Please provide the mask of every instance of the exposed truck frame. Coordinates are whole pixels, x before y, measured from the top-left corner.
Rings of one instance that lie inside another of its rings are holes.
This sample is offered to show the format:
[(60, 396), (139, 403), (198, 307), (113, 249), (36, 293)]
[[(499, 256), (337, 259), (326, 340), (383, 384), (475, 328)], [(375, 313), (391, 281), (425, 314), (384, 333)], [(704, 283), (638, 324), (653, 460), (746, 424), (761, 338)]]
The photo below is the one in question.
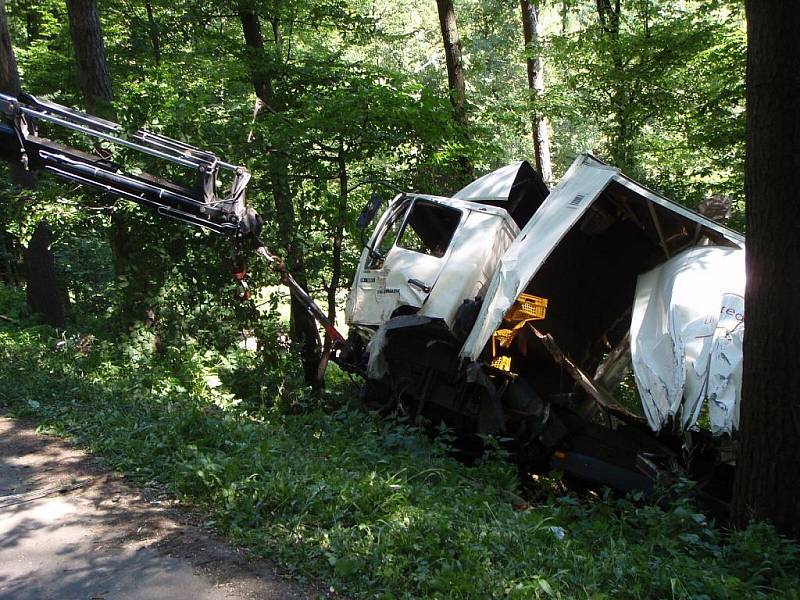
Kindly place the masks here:
[[(417, 194), (399, 194), (383, 213), (362, 253), (345, 310), (350, 331), (346, 340), (274, 255), (260, 242), (261, 217), (244, 202), (249, 172), (191, 145), (141, 129), (128, 137), (119, 125), (26, 94), (17, 98), (0, 94), (0, 158), (141, 204), (162, 214), (228, 237), (240, 252), (254, 251), (265, 259), (335, 342), (333, 359), (344, 369), (364, 376), (363, 396), (370, 403), (386, 410), (398, 407), (415, 418), (449, 426), (464, 439), (499, 436), (521, 461), (540, 470), (556, 468), (576, 477), (623, 490), (651, 488), (663, 477), (680, 469), (705, 480), (726, 469), (725, 445), (694, 428), (702, 396), (685, 408), (684, 381), (663, 383), (664, 357), (638, 344), (644, 308), (664, 300), (656, 291), (658, 269), (698, 264), (691, 248), (710, 255), (743, 253), (744, 237), (645, 188), (590, 155), (580, 155), (551, 193), (528, 163), (518, 163), (484, 176), (449, 198)], [(191, 183), (175, 183), (40, 136), (40, 127), (65, 130), (182, 168)], [(645, 358), (634, 364), (649, 421), (618, 403), (612, 393), (630, 366), (632, 349)], [(703, 346), (692, 355), (701, 393), (708, 392), (713, 350)], [(729, 357), (735, 335), (725, 329), (713, 356)], [(715, 382), (728, 401), (736, 396), (735, 376)], [(219, 175), (230, 176), (229, 191), (219, 194)], [(373, 201), (359, 222), (368, 223), (378, 207)], [(724, 319), (704, 319), (711, 336)], [(726, 412), (725, 431), (736, 421)], [(729, 412), (734, 400), (716, 411)]]

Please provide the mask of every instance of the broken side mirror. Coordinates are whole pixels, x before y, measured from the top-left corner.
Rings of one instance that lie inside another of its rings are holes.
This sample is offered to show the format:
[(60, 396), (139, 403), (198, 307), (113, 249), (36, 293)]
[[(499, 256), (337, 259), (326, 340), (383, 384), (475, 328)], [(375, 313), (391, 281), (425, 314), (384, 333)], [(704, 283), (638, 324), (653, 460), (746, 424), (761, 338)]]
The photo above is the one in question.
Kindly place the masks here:
[(357, 228), (363, 231), (367, 228), (374, 218), (383, 201), (375, 192), (373, 192), (368, 202), (363, 208), (359, 216), (356, 224)]

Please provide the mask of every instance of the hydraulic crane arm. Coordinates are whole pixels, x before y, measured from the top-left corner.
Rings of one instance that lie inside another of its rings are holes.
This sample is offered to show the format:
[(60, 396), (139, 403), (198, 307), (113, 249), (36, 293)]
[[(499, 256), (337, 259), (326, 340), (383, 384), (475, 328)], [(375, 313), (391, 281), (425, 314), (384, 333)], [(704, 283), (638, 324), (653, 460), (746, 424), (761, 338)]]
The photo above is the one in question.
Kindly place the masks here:
[[(282, 281), (335, 342), (344, 342), (343, 338), (326, 316), (288, 272), (280, 259), (270, 253), (259, 239), (263, 218), (245, 203), (245, 190), (251, 174), (244, 168), (222, 160), (212, 153), (171, 138), (142, 129), (128, 136), (118, 124), (25, 94), (15, 97), (0, 93), (0, 158), (32, 171), (43, 171), (62, 179), (105, 192), (113, 196), (129, 200), (154, 210), (159, 214), (205, 228), (230, 238), (239, 246), (255, 249), (281, 277)], [(188, 171), (192, 185), (179, 184), (147, 173), (125, 169), (108, 157), (91, 154), (59, 143), (38, 134), (41, 128), (77, 133), (155, 158)], [(218, 194), (218, 174), (226, 172), (233, 179), (227, 193)]]
[[(0, 157), (22, 165), (27, 170), (44, 171), (62, 179), (97, 189), (156, 210), (160, 214), (209, 229), (217, 233), (243, 240), (258, 238), (261, 222), (260, 217), (245, 204), (245, 189), (250, 176), (246, 168), (225, 162), (211, 153), (170, 138), (141, 129), (131, 136), (124, 135), (121, 125), (23, 94), (18, 98), (0, 94)], [(189, 171), (194, 180), (193, 186), (180, 185), (146, 173), (127, 172), (118, 164), (108, 159), (65, 146), (37, 134), (42, 126), (75, 132), (172, 163)], [(220, 196), (217, 192), (217, 179), (220, 171), (228, 171), (232, 176), (232, 184), (227, 194)]]

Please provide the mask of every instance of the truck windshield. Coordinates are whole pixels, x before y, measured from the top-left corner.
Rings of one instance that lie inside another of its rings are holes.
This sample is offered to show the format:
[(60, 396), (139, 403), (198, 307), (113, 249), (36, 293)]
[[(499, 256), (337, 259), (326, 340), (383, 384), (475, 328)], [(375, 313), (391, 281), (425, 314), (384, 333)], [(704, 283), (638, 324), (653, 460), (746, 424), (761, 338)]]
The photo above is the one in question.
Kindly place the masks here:
[(414, 205), (398, 237), (397, 246), (439, 258), (444, 256), (460, 221), (461, 211), (422, 200), (417, 200)]

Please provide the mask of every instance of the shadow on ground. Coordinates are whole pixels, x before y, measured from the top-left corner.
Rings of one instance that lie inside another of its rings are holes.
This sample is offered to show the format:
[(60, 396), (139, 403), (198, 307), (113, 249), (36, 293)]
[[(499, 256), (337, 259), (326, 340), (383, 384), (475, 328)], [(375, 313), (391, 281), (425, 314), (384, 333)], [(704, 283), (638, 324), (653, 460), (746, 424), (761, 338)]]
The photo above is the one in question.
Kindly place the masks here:
[(318, 598), (320, 591), (287, 581), (268, 562), (248, 560), (246, 556), (198, 526), (190, 516), (177, 510), (166, 495), (154, 489), (136, 489), (127, 484), (120, 475), (105, 471), (98, 462), (63, 440), (35, 433), (34, 424), (0, 417), (0, 599), (110, 600), (114, 598), (215, 600), (225, 598)]

